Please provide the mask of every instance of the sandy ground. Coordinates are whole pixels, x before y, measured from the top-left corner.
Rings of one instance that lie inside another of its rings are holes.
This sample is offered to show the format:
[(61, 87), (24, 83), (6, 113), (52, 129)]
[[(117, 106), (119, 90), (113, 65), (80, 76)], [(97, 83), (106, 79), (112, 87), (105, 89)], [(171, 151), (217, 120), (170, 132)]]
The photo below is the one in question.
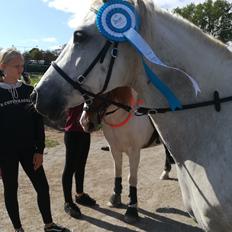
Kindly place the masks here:
[[(119, 209), (109, 208), (107, 205), (108, 200), (112, 193), (114, 177), (113, 168), (113, 164), (110, 152), (101, 151), (100, 147), (107, 144), (101, 132), (92, 134), (91, 148), (87, 162), (85, 182), (85, 191), (97, 200), (98, 206), (94, 208), (80, 206), (84, 218), (78, 220), (70, 217), (63, 211), (63, 196), (62, 192), (61, 179), (64, 163), (64, 156), (63, 133), (50, 130), (45, 133), (50, 138), (58, 140), (60, 143), (58, 146), (45, 150), (46, 153), (44, 161), (44, 165), (50, 186), (51, 202), (54, 221), (66, 226), (73, 232), (83, 231), (84, 232), (106, 231), (123, 232), (143, 231), (166, 232), (198, 232), (202, 231), (192, 219), (188, 217), (184, 209), (174, 166), (171, 172), (172, 180), (160, 181), (159, 177), (162, 171), (164, 160), (164, 151), (162, 146), (145, 149), (141, 152), (141, 159), (139, 173), (138, 196), (140, 221), (134, 225), (129, 225), (123, 221), (123, 215), (125, 211), (125, 206)], [(30, 182), (20, 168), (19, 185), (19, 199), (22, 223), (26, 232), (43, 232), (43, 224), (36, 203), (36, 196)], [(0, 232), (13, 232), (12, 226), (6, 212), (3, 197), (3, 187), (1, 179), (0, 181)], [(123, 165), (123, 187), (122, 200), (125, 205), (128, 201), (128, 186), (127, 182), (128, 168), (128, 160), (125, 155)]]

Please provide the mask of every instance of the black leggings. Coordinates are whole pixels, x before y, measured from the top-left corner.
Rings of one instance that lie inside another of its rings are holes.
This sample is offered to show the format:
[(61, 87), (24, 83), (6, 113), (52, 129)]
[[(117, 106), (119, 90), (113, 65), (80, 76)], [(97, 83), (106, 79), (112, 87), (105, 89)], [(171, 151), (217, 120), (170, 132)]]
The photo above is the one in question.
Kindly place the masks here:
[(6, 208), (9, 216), (15, 229), (21, 228), (21, 223), (19, 213), (19, 208), (17, 195), (18, 185), (18, 181), (19, 161), (25, 172), (31, 181), (37, 193), (37, 201), (44, 223), (47, 224), (52, 222), (52, 218), (51, 214), (50, 203), (49, 188), (48, 184), (43, 167), (42, 166), (35, 171), (33, 165), (33, 155), (34, 155), (32, 150), (25, 151), (17, 152), (7, 154), (1, 158), (0, 166), (2, 171), (2, 177), (4, 188), (4, 195)]
[(64, 136), (64, 140), (66, 148), (66, 159), (62, 179), (64, 196), (65, 202), (73, 202), (72, 197), (72, 178), (75, 173), (76, 191), (78, 193), (82, 193), (83, 191), (85, 168), (88, 155), (90, 146), (90, 134), (88, 133), (76, 131), (72, 131), (70, 132), (65, 132)]

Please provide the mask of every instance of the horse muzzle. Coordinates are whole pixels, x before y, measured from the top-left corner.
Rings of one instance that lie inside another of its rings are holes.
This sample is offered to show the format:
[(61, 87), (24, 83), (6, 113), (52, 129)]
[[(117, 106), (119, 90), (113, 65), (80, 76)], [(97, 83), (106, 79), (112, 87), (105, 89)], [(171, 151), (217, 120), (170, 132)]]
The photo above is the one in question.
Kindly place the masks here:
[(65, 110), (65, 102), (59, 98), (53, 98), (53, 101), (49, 100), (49, 96), (45, 97), (41, 94), (40, 94), (38, 90), (35, 89), (31, 94), (31, 100), (34, 105), (35, 109), (41, 114), (44, 116), (49, 118), (50, 120), (55, 121), (60, 120), (61, 116)]

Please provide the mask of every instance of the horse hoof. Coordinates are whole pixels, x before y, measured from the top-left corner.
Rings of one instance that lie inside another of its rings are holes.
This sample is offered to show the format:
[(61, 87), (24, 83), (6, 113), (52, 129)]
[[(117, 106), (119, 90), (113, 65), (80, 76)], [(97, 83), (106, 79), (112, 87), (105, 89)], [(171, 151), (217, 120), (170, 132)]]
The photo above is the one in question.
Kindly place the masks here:
[(126, 222), (130, 224), (133, 224), (137, 222), (138, 222), (139, 219), (137, 207), (131, 207), (129, 205), (124, 216), (125, 223)]
[(110, 199), (107, 205), (111, 207), (115, 207), (118, 208), (122, 206), (121, 197), (121, 195), (119, 194), (113, 194), (110, 198)]
[(160, 177), (160, 180), (166, 180), (170, 179), (169, 174), (169, 172), (165, 171), (163, 171)]

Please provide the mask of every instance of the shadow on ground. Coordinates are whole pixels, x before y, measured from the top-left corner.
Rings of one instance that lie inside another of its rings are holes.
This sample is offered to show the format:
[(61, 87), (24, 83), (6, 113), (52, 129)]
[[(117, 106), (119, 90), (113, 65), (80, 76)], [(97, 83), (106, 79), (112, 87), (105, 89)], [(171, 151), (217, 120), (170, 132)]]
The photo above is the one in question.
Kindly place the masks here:
[[(167, 213), (178, 214), (185, 217), (190, 217), (187, 213), (181, 210), (173, 208), (161, 208), (156, 210), (159, 214), (144, 210), (145, 209), (139, 209), (139, 213), (140, 219), (137, 223), (133, 225), (136, 229), (135, 230), (127, 227), (127, 225), (124, 221), (123, 214), (114, 211), (109, 208), (103, 208), (98, 206), (92, 209), (95, 210), (99, 213), (104, 214), (108, 217), (111, 217), (125, 223), (125, 226), (117, 225), (110, 223), (108, 219), (107, 222), (103, 220), (97, 219), (93, 217), (84, 215), (82, 219), (98, 227), (108, 231), (121, 232), (132, 232), (140, 230), (144, 231), (148, 231), (167, 232), (167, 231), (174, 232), (202, 232), (204, 231), (194, 226), (188, 225), (174, 220), (161, 215), (159, 213)], [(125, 206), (121, 207), (125, 209)]]

